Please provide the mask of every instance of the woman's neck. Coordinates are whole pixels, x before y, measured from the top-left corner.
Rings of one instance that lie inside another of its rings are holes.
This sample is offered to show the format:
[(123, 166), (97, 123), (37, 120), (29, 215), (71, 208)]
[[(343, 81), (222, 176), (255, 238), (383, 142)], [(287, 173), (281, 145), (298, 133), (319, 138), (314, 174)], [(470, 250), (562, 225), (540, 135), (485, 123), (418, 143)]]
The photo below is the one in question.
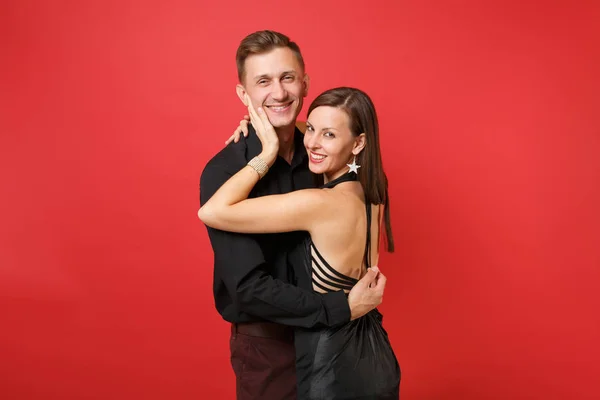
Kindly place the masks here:
[(326, 184), (336, 179), (349, 172), (349, 169), (345, 167), (345, 168), (342, 169), (334, 173), (324, 173), (323, 175), (324, 179), (324, 183)]

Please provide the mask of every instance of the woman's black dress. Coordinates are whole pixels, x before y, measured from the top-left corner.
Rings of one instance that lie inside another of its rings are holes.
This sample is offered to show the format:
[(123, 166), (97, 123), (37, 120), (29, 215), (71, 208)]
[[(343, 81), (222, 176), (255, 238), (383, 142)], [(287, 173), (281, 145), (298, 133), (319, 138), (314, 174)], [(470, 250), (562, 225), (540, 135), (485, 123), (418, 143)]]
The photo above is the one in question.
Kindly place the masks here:
[[(375, 399), (399, 399), (400, 368), (389, 341), (388, 336), (382, 325), (382, 314), (376, 309), (362, 317), (335, 328), (311, 329), (296, 329), (295, 339), (296, 351), (296, 370), (298, 382), (298, 400)], [(306, 240), (305, 268), (313, 281), (297, 282), (301, 286), (311, 290), (313, 284), (328, 292), (332, 286), (340, 290), (352, 288), (357, 281), (334, 270), (321, 255), (308, 236)], [(367, 203), (367, 242), (365, 252), (365, 265), (369, 266), (371, 206)], [(356, 180), (356, 174), (350, 172), (322, 187), (330, 188), (341, 182)]]

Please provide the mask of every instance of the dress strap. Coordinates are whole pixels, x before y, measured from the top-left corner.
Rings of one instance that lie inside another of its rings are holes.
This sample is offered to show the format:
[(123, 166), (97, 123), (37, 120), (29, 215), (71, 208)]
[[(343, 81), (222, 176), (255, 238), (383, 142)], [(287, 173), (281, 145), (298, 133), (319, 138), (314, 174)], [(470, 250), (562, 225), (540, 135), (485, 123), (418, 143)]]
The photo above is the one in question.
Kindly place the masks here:
[(365, 203), (367, 220), (366, 229), (367, 227), (364, 261), (367, 269), (371, 267), (370, 263), (371, 253), (371, 232), (372, 206), (367, 197), (365, 192)]
[(321, 186), (320, 188), (332, 188), (336, 186), (338, 184), (343, 182), (352, 181), (356, 181), (357, 179), (357, 174), (353, 172), (349, 172), (345, 174)]

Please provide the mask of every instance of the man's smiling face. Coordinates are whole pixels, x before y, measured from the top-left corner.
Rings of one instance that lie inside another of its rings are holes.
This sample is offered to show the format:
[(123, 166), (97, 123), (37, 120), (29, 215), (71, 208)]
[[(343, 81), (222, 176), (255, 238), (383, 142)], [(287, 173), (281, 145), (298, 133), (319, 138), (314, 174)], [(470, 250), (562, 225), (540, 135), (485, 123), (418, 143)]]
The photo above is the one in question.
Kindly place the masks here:
[(308, 78), (293, 51), (286, 47), (280, 47), (265, 53), (251, 55), (245, 61), (245, 72), (242, 84), (238, 86), (238, 96), (244, 102), (244, 93), (248, 95), (255, 109), (259, 107), (263, 107), (272, 125), (276, 128), (294, 125), (303, 105), (303, 100), (308, 91)]

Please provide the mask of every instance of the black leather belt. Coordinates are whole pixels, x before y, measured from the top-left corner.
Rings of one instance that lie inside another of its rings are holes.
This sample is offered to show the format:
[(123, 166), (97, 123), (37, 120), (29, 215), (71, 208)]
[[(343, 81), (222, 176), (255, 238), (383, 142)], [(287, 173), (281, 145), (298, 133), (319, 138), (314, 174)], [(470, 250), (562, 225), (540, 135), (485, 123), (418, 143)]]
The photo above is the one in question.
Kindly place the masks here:
[(267, 322), (246, 322), (244, 323), (232, 323), (232, 336), (237, 333), (249, 336), (266, 338), (270, 338), (286, 340), (293, 340), (293, 328), (275, 323)]

